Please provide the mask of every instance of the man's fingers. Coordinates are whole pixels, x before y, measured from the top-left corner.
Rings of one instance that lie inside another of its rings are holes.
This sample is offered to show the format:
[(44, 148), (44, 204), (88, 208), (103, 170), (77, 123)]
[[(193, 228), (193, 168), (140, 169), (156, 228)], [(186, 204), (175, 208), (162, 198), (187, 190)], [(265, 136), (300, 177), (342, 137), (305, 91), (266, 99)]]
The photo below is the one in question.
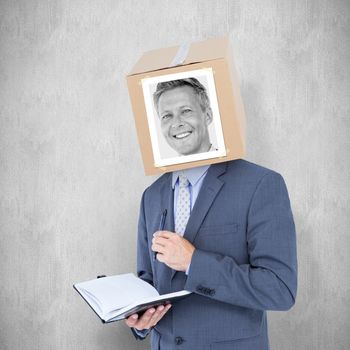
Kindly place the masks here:
[(134, 327), (134, 326), (136, 323), (138, 319), (138, 314), (134, 314), (130, 316), (125, 320), (125, 321), (128, 326), (130, 327)]
[(152, 240), (152, 244), (151, 249), (154, 251), (158, 252), (163, 253), (168, 249), (173, 249), (173, 243), (171, 240), (161, 237), (154, 237)]
[(175, 235), (176, 235), (178, 234), (168, 231), (158, 231), (154, 233), (155, 238), (156, 237), (160, 237), (167, 238), (167, 239), (171, 238)]
[(144, 322), (137, 326), (141, 327), (141, 329), (148, 329), (152, 327), (157, 323), (156, 321), (161, 311), (162, 306), (160, 306), (156, 309), (152, 308), (146, 311), (142, 316), (140, 320), (140, 321)]
[(160, 253), (158, 253), (156, 257), (156, 258), (158, 261), (163, 263), (164, 261), (165, 263), (165, 259), (164, 254)]
[(160, 306), (158, 306), (155, 312), (152, 316), (149, 322), (149, 324), (151, 327), (157, 324), (158, 321), (161, 314), (164, 309), (164, 306), (162, 305)]
[(156, 311), (153, 315), (150, 321), (150, 323), (151, 327), (155, 326), (159, 321), (165, 314), (170, 308), (172, 306), (169, 304), (164, 306), (163, 305), (159, 306)]
[(164, 254), (163, 253), (165, 252), (166, 248), (164, 246), (156, 244), (152, 244), (151, 248), (153, 252), (154, 251), (160, 253)]
[(141, 330), (150, 328), (149, 324), (153, 314), (154, 314), (156, 310), (153, 307), (145, 311), (135, 326), (136, 328)]
[(171, 303), (165, 306), (161, 305), (156, 308), (158, 309), (152, 308), (149, 309), (140, 317), (136, 314), (130, 316), (126, 319), (126, 323), (129, 327), (133, 327), (139, 330), (148, 329), (152, 327), (158, 323), (159, 321), (171, 307)]
[(169, 239), (162, 237), (155, 236), (154, 238), (153, 236), (152, 243), (154, 244), (158, 244), (164, 246), (168, 244), (169, 243)]

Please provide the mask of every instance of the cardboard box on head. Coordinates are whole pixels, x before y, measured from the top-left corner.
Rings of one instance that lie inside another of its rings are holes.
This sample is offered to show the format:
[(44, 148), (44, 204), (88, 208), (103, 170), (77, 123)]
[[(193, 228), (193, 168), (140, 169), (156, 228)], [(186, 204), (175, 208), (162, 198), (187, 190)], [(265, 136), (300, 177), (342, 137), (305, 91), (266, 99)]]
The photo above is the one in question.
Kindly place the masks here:
[(127, 82), (136, 125), (139, 143), (144, 165), (145, 175), (151, 175), (184, 169), (241, 158), (245, 155), (245, 115), (238, 82), (233, 62), (228, 38), (219, 38), (180, 46), (160, 49), (147, 52), (141, 57), (127, 77)]

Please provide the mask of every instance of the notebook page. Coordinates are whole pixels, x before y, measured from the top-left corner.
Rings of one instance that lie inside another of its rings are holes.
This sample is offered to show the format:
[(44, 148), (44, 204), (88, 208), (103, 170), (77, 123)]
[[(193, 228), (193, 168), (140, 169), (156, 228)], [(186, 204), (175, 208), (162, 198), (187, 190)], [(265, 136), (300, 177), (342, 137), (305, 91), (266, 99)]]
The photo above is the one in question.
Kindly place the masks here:
[(179, 297), (191, 294), (192, 292), (186, 290), (182, 290), (180, 291), (174, 292), (157, 296), (158, 297), (149, 297), (131, 304), (117, 311), (113, 311), (106, 314), (105, 316), (105, 320), (117, 320), (120, 318), (116, 316), (124, 313), (134, 308), (139, 305), (144, 304), (151, 302), (155, 303), (159, 300), (174, 299), (172, 298)]
[(94, 296), (101, 308), (103, 316), (107, 313), (124, 307), (141, 299), (155, 297), (159, 295), (157, 291), (151, 285), (130, 273), (115, 276), (111, 276), (80, 283), (77, 285), (82, 291)]

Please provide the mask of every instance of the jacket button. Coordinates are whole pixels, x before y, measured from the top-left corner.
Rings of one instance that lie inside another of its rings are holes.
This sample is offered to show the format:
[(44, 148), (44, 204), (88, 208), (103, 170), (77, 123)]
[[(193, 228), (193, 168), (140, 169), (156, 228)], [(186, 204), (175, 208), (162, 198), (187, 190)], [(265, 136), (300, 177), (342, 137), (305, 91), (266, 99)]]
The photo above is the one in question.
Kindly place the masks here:
[(176, 337), (175, 340), (175, 344), (178, 345), (182, 344), (184, 341), (185, 340), (181, 337)]

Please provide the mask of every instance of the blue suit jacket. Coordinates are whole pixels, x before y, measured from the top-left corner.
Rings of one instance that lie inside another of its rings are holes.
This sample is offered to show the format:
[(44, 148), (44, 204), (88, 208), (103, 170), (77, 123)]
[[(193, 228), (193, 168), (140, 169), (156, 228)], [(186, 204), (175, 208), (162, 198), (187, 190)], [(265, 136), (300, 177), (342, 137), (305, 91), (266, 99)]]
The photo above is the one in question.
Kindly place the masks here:
[(287, 310), (294, 304), (297, 286), (297, 270), (295, 229), (287, 190), (283, 179), (278, 173), (243, 160), (236, 160), (229, 162), (212, 165), (208, 171), (188, 222), (184, 236), (188, 240), (196, 247), (188, 275), (171, 269), (164, 264), (153, 260), (151, 242), (153, 233), (158, 230), (161, 213), (166, 209), (168, 213), (165, 226), (165, 230), (174, 231), (173, 204), (173, 191), (171, 185), (171, 174), (164, 174), (144, 192), (141, 205), (138, 237), (137, 270), (138, 276), (152, 284), (162, 294), (186, 289), (195, 293), (176, 303), (151, 332), (152, 350), (185, 349), (191, 350), (268, 349), (269, 345), (267, 333), (266, 310)]

